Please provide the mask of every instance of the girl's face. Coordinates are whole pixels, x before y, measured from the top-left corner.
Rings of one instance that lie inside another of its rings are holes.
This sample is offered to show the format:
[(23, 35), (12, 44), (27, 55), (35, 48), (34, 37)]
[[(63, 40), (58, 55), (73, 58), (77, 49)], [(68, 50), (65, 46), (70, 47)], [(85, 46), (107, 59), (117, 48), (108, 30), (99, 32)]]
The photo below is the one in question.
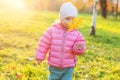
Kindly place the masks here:
[(67, 17), (62, 19), (61, 20), (61, 24), (62, 24), (64, 28), (69, 29), (68, 23), (71, 23), (73, 19), (74, 18), (76, 17)]

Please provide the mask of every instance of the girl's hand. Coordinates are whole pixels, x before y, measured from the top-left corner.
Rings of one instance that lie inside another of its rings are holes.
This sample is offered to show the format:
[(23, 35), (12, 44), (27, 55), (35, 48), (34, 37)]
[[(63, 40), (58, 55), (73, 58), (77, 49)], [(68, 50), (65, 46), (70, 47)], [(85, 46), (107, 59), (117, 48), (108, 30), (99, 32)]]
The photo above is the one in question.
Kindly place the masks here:
[(36, 59), (38, 64), (41, 64), (42, 62), (42, 60)]
[(80, 43), (76, 45), (77, 50), (82, 50), (83, 47), (81, 43)]

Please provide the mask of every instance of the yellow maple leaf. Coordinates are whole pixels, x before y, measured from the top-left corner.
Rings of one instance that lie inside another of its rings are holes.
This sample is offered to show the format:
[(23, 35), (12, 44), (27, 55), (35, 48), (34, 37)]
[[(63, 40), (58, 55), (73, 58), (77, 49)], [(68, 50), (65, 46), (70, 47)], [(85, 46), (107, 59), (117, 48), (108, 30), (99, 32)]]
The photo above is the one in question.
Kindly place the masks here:
[(70, 26), (69, 31), (75, 30), (73, 29), (78, 29), (82, 24), (82, 19), (78, 18), (73, 18), (72, 22), (69, 22), (68, 24), (69, 28)]

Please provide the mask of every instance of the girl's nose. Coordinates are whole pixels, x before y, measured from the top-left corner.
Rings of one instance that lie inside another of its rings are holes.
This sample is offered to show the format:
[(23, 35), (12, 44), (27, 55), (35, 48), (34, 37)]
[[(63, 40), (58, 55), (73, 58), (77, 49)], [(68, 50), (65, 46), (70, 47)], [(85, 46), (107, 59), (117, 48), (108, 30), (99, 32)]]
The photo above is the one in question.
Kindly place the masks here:
[(71, 19), (67, 21), (71, 23), (73, 21)]

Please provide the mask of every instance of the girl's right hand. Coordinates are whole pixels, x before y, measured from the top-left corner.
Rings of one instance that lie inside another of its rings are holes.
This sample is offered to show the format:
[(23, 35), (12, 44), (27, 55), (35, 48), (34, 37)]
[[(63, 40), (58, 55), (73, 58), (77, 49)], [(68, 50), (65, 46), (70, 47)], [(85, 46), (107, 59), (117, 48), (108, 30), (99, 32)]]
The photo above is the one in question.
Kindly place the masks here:
[(42, 60), (36, 59), (38, 64), (41, 64), (42, 62)]

